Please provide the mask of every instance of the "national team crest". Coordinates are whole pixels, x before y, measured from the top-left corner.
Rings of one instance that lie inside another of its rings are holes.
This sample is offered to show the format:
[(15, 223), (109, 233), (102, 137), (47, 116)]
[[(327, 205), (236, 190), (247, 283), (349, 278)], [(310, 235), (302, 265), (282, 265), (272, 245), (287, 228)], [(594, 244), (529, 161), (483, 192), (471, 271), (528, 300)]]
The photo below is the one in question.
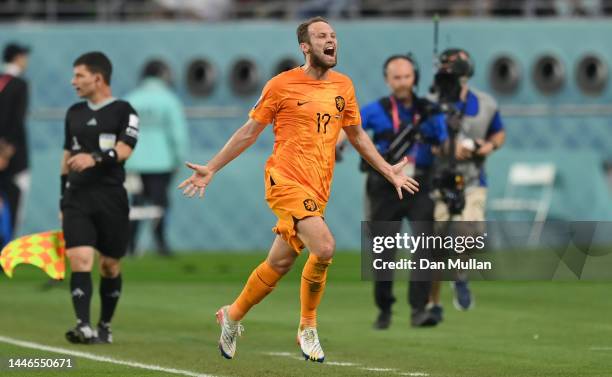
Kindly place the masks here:
[(337, 96), (336, 98), (335, 96), (335, 101), (336, 107), (339, 112), (342, 112), (345, 106), (345, 101), (343, 97), (341, 96)]
[(303, 201), (303, 202), (305, 209), (311, 212), (317, 211), (318, 207), (315, 201), (311, 199), (307, 199)]

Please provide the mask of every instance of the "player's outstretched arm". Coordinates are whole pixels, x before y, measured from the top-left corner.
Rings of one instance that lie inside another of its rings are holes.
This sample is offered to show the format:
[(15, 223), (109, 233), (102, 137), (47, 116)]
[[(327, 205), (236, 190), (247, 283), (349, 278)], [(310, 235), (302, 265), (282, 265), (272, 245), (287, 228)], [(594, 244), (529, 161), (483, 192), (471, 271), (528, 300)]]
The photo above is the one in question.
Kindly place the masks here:
[(193, 197), (197, 193), (200, 198), (204, 196), (205, 189), (212, 179), (215, 173), (237, 157), (255, 142), (260, 134), (266, 126), (266, 124), (262, 124), (250, 118), (241, 128), (236, 131), (221, 150), (209, 161), (207, 165), (200, 165), (189, 162), (186, 162), (186, 166), (195, 171), (191, 176), (183, 181), (177, 188), (184, 189), (183, 194), (189, 197)]
[(405, 190), (412, 194), (418, 191), (418, 182), (412, 178), (405, 175), (403, 170), (407, 163), (407, 159), (405, 158), (397, 164), (392, 166), (384, 160), (372, 142), (370, 138), (361, 126), (349, 126), (343, 128), (349, 141), (359, 153), (373, 168), (379, 172), (396, 188), (399, 198), (403, 199), (402, 190)]

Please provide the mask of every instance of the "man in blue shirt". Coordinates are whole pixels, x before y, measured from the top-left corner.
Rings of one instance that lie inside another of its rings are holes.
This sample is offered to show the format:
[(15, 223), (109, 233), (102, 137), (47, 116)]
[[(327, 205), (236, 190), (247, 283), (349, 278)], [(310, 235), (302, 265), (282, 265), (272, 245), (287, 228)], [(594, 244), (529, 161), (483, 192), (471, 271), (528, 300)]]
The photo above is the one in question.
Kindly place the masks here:
[[(434, 204), (430, 196), (432, 175), (431, 170), (434, 159), (431, 146), (442, 143), (447, 139), (446, 125), (441, 115), (430, 116), (425, 108), (429, 105), (426, 100), (418, 98), (413, 91), (418, 82), (418, 68), (410, 55), (395, 55), (388, 58), (384, 64), (383, 73), (391, 94), (364, 106), (361, 110), (362, 124), (365, 130), (371, 130), (374, 143), (383, 156), (388, 155), (389, 148), (400, 133), (408, 128), (418, 130), (414, 144), (402, 154), (410, 160), (406, 170), (420, 183), (420, 191), (411, 197), (399, 200), (394, 190), (384, 183), (384, 178), (377, 172), (371, 169), (367, 169), (366, 198), (366, 221), (395, 221), (396, 229), (385, 229), (385, 231), (399, 232), (403, 218), (409, 219), (413, 234), (432, 234), (432, 226), (434, 211)], [(411, 322), (413, 326), (432, 326), (438, 324), (430, 313), (425, 310), (429, 297), (431, 286), (431, 279), (425, 271), (412, 271), (408, 297), (412, 310)], [(385, 329), (389, 327), (391, 319), (391, 307), (395, 300), (392, 291), (392, 276), (375, 276), (375, 300), (380, 312), (374, 326), (378, 329)]]
[[(435, 195), (435, 210), (434, 217), (436, 222), (455, 221), (472, 221), (477, 228), (481, 228), (485, 218), (487, 187), (485, 168), (486, 158), (503, 145), (505, 138), (505, 131), (499, 112), (497, 103), (493, 97), (468, 85), (468, 81), (474, 72), (474, 64), (469, 54), (463, 49), (452, 48), (444, 51), (440, 56), (440, 69), (438, 73), (444, 73), (456, 78), (457, 83), (448, 87), (454, 89), (446, 91), (454, 93), (437, 93), (440, 97), (454, 104), (460, 115), (456, 137), (454, 161), (456, 165), (456, 171), (462, 175), (464, 188), (463, 190), (465, 203), (459, 215), (452, 214), (441, 195)], [(453, 285), (455, 292), (455, 307), (460, 310), (468, 310), (473, 304), (473, 300), (466, 277), (461, 272)], [(442, 309), (440, 302), (440, 291), (439, 282), (434, 282), (431, 300), (431, 309), (441, 321)], [(452, 161), (448, 153), (443, 153), (436, 160), (435, 172), (440, 172), (449, 167)], [(481, 234), (485, 229), (472, 229), (476, 236)]]

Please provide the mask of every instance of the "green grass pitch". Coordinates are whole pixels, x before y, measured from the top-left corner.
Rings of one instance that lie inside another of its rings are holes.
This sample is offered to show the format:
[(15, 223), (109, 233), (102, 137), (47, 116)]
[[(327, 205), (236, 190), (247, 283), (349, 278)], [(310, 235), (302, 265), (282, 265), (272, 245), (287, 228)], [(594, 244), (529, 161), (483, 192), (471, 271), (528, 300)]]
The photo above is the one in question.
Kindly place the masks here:
[[(263, 253), (193, 253), (166, 259), (152, 256), (124, 260), (124, 291), (113, 325), (115, 343), (111, 345), (79, 346), (68, 344), (62, 335), (74, 322), (67, 281), (50, 289), (42, 289), (46, 279), (43, 272), (29, 266), (18, 266), (13, 279), (0, 276), (0, 336), (122, 360), (216, 376), (463, 376), (612, 376), (612, 303), (609, 283), (579, 282), (473, 282), (477, 306), (470, 312), (458, 312), (452, 308), (449, 284), (444, 284), (445, 321), (436, 328), (414, 329), (409, 326), (409, 308), (406, 302), (407, 284), (399, 281), (395, 287), (396, 302), (391, 329), (377, 332), (370, 327), (376, 315), (371, 282), (360, 281), (359, 253), (338, 253), (331, 268), (326, 292), (319, 313), (319, 331), (326, 356), (326, 364), (302, 361), (295, 339), (299, 315), (299, 275), (306, 256), (302, 256), (292, 272), (283, 279), (275, 291), (249, 313), (244, 323), (245, 329), (234, 360), (223, 360), (217, 348), (219, 330), (213, 313), (222, 305), (230, 303), (239, 292), (250, 271), (265, 257)], [(20, 347), (0, 341), (0, 376), (172, 376), (170, 372), (156, 371), (75, 357), (76, 368), (70, 370), (7, 370), (7, 357), (65, 357), (60, 354)], [(98, 279), (94, 276), (93, 321), (97, 321), (99, 308), (97, 292)]]

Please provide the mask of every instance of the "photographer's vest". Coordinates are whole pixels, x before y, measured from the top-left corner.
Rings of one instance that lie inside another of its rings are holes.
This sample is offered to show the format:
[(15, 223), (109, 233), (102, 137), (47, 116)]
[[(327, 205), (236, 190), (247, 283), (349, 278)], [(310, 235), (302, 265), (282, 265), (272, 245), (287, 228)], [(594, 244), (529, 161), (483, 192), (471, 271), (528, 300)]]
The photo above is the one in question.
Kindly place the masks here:
[[(464, 114), (462, 117), (462, 126), (458, 136), (458, 140), (467, 138), (475, 140), (480, 139), (486, 140), (488, 131), (492, 121), (498, 109), (496, 101), (489, 95), (476, 89), (470, 88), (470, 92), (478, 99), (478, 112), (474, 115), (468, 115)], [(457, 170), (463, 175), (466, 189), (468, 188), (480, 186), (480, 177), (483, 172), (485, 160), (481, 159), (474, 159), (463, 161), (457, 161)], [(460, 112), (465, 110), (460, 106), (468, 106), (460, 103), (459, 108)], [(445, 166), (449, 161), (445, 161)]]

